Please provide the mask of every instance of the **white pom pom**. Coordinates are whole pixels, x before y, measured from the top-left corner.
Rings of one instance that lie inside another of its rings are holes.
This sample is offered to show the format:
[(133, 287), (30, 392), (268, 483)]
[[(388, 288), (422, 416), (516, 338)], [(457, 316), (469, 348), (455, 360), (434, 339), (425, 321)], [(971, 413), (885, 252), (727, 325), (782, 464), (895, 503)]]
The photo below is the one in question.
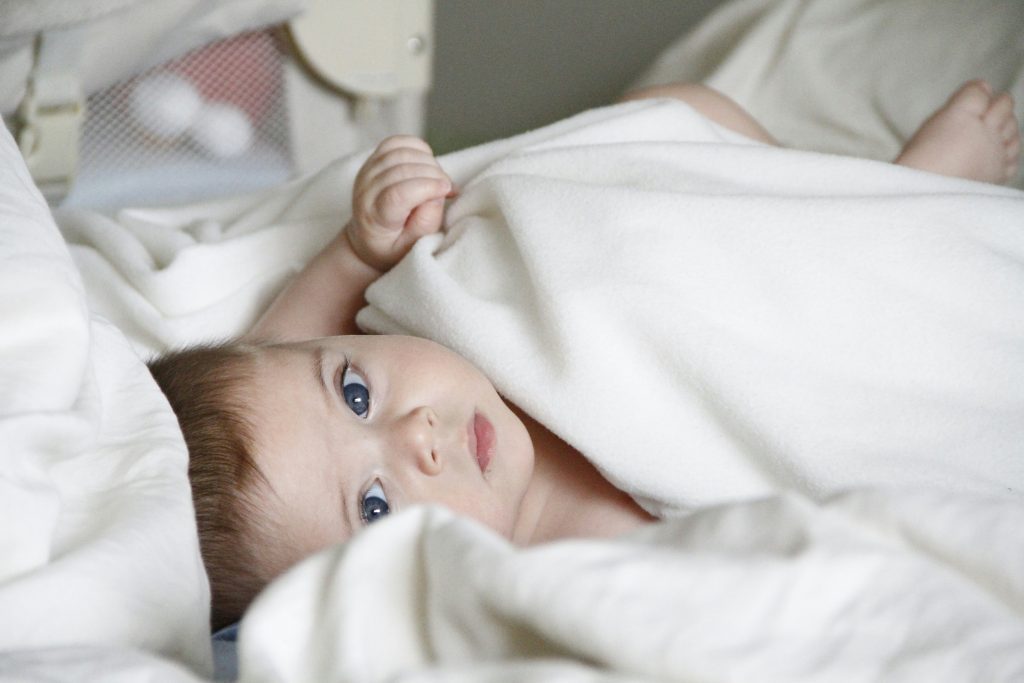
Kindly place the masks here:
[(196, 88), (184, 78), (170, 73), (163, 73), (142, 80), (136, 85), (131, 94), (131, 110), (138, 124), (149, 134), (163, 138), (172, 138), (182, 135), (192, 126), (202, 106), (202, 100)]
[(252, 141), (253, 127), (245, 113), (237, 107), (222, 103), (212, 103), (203, 107), (190, 130), (191, 139), (205, 152), (215, 157), (226, 158), (239, 156), (248, 150)]

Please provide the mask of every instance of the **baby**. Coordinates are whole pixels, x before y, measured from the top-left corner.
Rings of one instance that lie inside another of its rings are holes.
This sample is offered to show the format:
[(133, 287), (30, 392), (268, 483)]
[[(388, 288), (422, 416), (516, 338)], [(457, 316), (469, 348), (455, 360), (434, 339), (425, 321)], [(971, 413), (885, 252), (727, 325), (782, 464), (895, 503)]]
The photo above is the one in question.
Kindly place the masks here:
[[(354, 182), (352, 220), (282, 292), (247, 336), (235, 344), (190, 348), (152, 361), (150, 369), (176, 412), (191, 455), (189, 465), (202, 551), (213, 593), (212, 625), (215, 629), (235, 621), (265, 584), (306, 555), (341, 541), (392, 512), (419, 503), (437, 503), (475, 519), (520, 545), (573, 536), (618, 535), (653, 519), (633, 499), (607, 482), (583, 455), (501, 397), (477, 367), (445, 348), (424, 339), (395, 336), (360, 336), (354, 321), (367, 286), (398, 262), (418, 238), (442, 229), (445, 201), (456, 191), (425, 142), (407, 136), (385, 139), (363, 166)], [(1020, 142), (1011, 99), (974, 80), (960, 88), (918, 131), (894, 162), (915, 168), (990, 182), (1004, 182), (1016, 173)], [(772, 137), (733, 101), (701, 85), (671, 85), (643, 91), (627, 97), (673, 97), (683, 100), (710, 119), (751, 138), (773, 145)]]

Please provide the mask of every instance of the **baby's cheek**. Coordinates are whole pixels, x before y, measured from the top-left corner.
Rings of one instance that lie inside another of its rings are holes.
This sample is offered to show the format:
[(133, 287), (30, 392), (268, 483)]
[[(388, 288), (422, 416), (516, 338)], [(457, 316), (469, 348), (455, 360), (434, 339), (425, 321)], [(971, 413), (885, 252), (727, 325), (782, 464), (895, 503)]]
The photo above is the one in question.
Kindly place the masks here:
[(511, 538), (515, 520), (514, 510), (505, 509), (498, 500), (474, 497), (473, 499), (463, 498), (448, 505), (451, 510), (461, 516), (472, 519), (494, 531), (505, 538)]

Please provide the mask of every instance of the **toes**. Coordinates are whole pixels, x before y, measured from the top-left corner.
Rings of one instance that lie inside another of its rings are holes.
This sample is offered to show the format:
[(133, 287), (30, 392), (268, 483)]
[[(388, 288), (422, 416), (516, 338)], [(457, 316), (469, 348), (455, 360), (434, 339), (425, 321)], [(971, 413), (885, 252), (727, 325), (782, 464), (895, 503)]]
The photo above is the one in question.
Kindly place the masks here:
[(984, 116), (989, 110), (992, 102), (991, 93), (991, 87), (985, 80), (977, 79), (965, 83), (951, 96), (948, 102), (948, 106), (964, 108), (980, 117)]
[(1021, 146), (1021, 142), (1019, 136), (1009, 142), (1005, 147), (1007, 159), (1011, 161), (1015, 161), (1019, 159)]
[(1002, 127), (999, 129), (999, 133), (1005, 143), (1009, 144), (1011, 142), (1015, 139), (1019, 140), (1020, 136), (1019, 124), (1014, 117), (1009, 117), (1002, 123)]
[(1019, 136), (1006, 146), (1006, 179), (1009, 180), (1016, 178), (1019, 172), (1020, 158), (1020, 152), (1021, 144)]
[(984, 122), (991, 127), (997, 130), (1001, 130), (1007, 118), (1013, 118), (1013, 99), (1009, 94), (1004, 92), (991, 101), (991, 103), (983, 117)]

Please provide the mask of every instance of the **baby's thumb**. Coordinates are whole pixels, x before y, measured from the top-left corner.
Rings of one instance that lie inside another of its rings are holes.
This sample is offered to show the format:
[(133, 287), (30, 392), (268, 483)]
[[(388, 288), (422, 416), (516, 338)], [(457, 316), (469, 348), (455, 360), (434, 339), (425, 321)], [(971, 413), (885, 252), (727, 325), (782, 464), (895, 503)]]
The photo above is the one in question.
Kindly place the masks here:
[(438, 198), (426, 202), (416, 207), (409, 216), (406, 222), (406, 231), (410, 239), (414, 240), (425, 235), (437, 232), (440, 228), (443, 220), (444, 210), (444, 198)]

